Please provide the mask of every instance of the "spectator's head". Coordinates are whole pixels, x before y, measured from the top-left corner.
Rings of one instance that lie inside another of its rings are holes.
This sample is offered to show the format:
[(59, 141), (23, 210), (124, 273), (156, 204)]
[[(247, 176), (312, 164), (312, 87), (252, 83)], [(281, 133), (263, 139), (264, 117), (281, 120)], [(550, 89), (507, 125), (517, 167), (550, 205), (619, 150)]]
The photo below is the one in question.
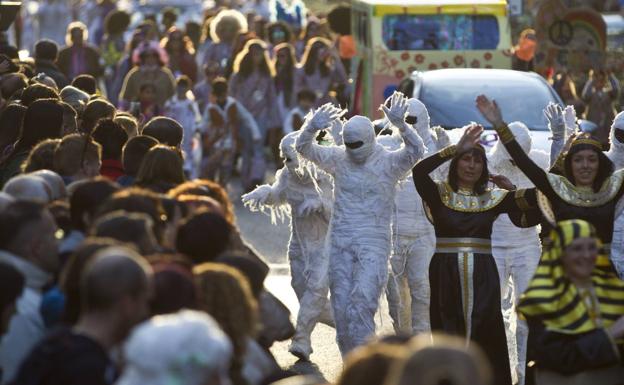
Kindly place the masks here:
[(89, 101), (89, 94), (73, 86), (66, 86), (61, 90), (60, 95), (61, 100), (66, 103), (73, 107), (77, 114), (80, 119), (86, 106)]
[(247, 20), (243, 14), (236, 10), (230, 9), (223, 10), (218, 13), (211, 22), (210, 27), (210, 35), (213, 42), (218, 43), (222, 42), (224, 43), (231, 44), (239, 33), (247, 32), (248, 26)]
[(491, 385), (491, 380), (490, 368), (486, 359), (474, 343), (467, 346), (465, 340), (456, 337), (441, 335), (419, 335), (410, 344), (410, 351), (404, 359), (394, 365), (383, 385), (433, 384), (438, 385)]
[(58, 92), (53, 88), (40, 83), (33, 83), (25, 88), (21, 96), (21, 104), (28, 107), (33, 103), (38, 100), (44, 99), (48, 99), (59, 100), (60, 98)]
[(70, 213), (73, 226), (77, 231), (86, 232), (93, 222), (100, 205), (101, 205), (111, 196), (120, 189), (120, 186), (106, 178), (102, 177), (98, 177), (93, 179), (85, 181), (76, 188), (70, 198)]
[(121, 160), (121, 156), (123, 147), (127, 141), (128, 136), (125, 130), (117, 123), (112, 119), (102, 119), (97, 122), (92, 135), (94, 140), (102, 146), (102, 159)]
[(141, 104), (146, 105), (152, 105), (155, 103), (157, 96), (157, 90), (155, 84), (149, 82), (142, 84), (139, 88), (139, 92), (138, 99)]
[(162, 23), (165, 28), (165, 30), (168, 30), (174, 26), (178, 18), (178, 13), (176, 9), (172, 7), (165, 7), (162, 11)]
[(32, 148), (27, 158), (21, 167), (23, 173), (28, 173), (39, 170), (54, 170), (54, 154), (58, 146), (61, 142), (61, 139), (44, 139)]
[(161, 44), (170, 55), (178, 55), (186, 53), (193, 55), (195, 52), (192, 42), (189, 37), (185, 35), (184, 31), (175, 27), (171, 27), (173, 28), (168, 29), (167, 33)]
[(151, 302), (151, 309), (152, 315), (167, 314), (176, 312), (183, 309), (197, 309), (197, 295), (194, 280), (192, 263), (187, 259), (181, 256), (174, 254), (157, 254), (149, 257), (149, 261), (154, 271), (154, 295)]
[(329, 76), (331, 69), (326, 61), (329, 56), (329, 53), (332, 48), (332, 45), (330, 41), (321, 37), (314, 37), (308, 41), (301, 61), (304, 70), (307, 75), (311, 75), (318, 69), (323, 76)]
[(295, 49), (293, 45), (289, 43), (282, 43), (275, 46), (273, 50), (275, 56), (274, 65), (275, 69), (278, 73), (282, 71), (286, 71), (286, 74), (293, 70), (297, 63), (295, 53)]
[(83, 133), (91, 133), (98, 121), (105, 118), (112, 119), (115, 117), (116, 111), (115, 107), (107, 101), (102, 99), (96, 99), (89, 102), (86, 106), (82, 115), (82, 120), (80, 130)]
[(143, 213), (130, 213), (120, 210), (101, 215), (91, 227), (91, 235), (97, 237), (101, 237), (114, 239), (124, 243), (133, 244), (141, 254), (145, 256), (153, 254), (158, 251), (158, 243), (153, 232), (154, 225), (150, 216)]
[(101, 145), (96, 142), (89, 136), (77, 134), (72, 134), (64, 137), (56, 149), (54, 155), (54, 169), (59, 175), (73, 179), (73, 181), (98, 176), (101, 165), (101, 156), (102, 150)]
[(74, 325), (78, 320), (80, 316), (82, 299), (80, 288), (81, 277), (84, 269), (92, 260), (95, 254), (99, 251), (106, 248), (121, 245), (112, 239), (90, 237), (83, 241), (69, 257), (61, 272), (59, 280), (59, 285), (65, 297), (65, 302), (63, 320), (67, 325)]
[(0, 335), (4, 335), (8, 329), (9, 323), (16, 310), (16, 301), (21, 295), (25, 285), (25, 280), (22, 274), (13, 266), (5, 263), (0, 263)]
[(159, 43), (154, 41), (144, 40), (143, 42), (139, 43), (137, 47), (133, 52), (132, 58), (135, 65), (139, 65), (148, 68), (155, 68), (164, 66), (168, 63), (169, 59), (168, 55), (165, 49), (161, 47)]
[(234, 209), (226, 191), (221, 185), (213, 181), (204, 179), (197, 179), (195, 180), (184, 183), (169, 191), (168, 195), (173, 198), (178, 198), (185, 195), (201, 196), (210, 197), (217, 201), (224, 212), (224, 217), (230, 224), (234, 225)]
[(264, 282), (268, 274), (268, 268), (261, 262), (255, 259), (250, 258), (246, 256), (226, 255), (218, 258), (217, 262), (230, 266), (237, 270), (245, 276), (250, 284), (250, 288), (254, 297), (258, 300), (264, 290)]
[(19, 91), (24, 90), (28, 85), (28, 78), (24, 74), (20, 73), (8, 73), (10, 74), (3, 75), (0, 80), (0, 92), (2, 96), (5, 100), (9, 100), (14, 99), (14, 95)]
[(141, 134), (150, 136), (158, 140), (161, 144), (179, 148), (182, 142), (183, 136), (183, 128), (176, 120), (166, 117), (155, 117), (148, 122), (144, 127)]
[(76, 21), (69, 24), (67, 28), (66, 40), (66, 44), (69, 46), (75, 45), (76, 46), (82, 46), (84, 42), (88, 41), (88, 31), (86, 26), (83, 22)]
[(20, 137), (15, 147), (14, 151), (30, 150), (38, 143), (43, 140), (48, 139), (60, 138), (62, 136), (63, 116), (63, 109), (61, 105), (57, 100), (45, 99), (38, 100), (29, 105), (26, 111), (24, 118)]
[(192, 259), (195, 264), (206, 262), (213, 262), (225, 251), (229, 243), (231, 232), (231, 225), (220, 215), (213, 213), (201, 211), (180, 222), (176, 238), (176, 247), (177, 251)]
[(153, 231), (158, 240), (162, 240), (164, 230), (167, 218), (166, 212), (163, 206), (159, 195), (149, 190), (138, 188), (128, 188), (113, 194), (108, 200), (104, 202), (98, 213), (98, 217), (117, 210), (122, 210), (130, 213), (135, 212), (140, 213), (144, 213), (150, 216), (154, 227)]
[[(153, 318), (135, 329), (125, 345), (124, 352), (126, 367), (117, 383), (119, 385), (135, 385), (172, 383), (190, 385), (214, 384), (221, 385), (229, 383), (228, 373), (233, 346), (213, 318), (203, 312), (187, 310)], [(167, 348), (163, 349), (163, 341), (166, 341)]]
[(208, 196), (198, 195), (181, 195), (176, 198), (176, 201), (185, 206), (185, 213), (201, 210), (205, 210), (225, 217), (225, 211), (222, 207), (220, 203), (213, 198)]
[(42, 39), (36, 43), (35, 48), (35, 53), (34, 60), (41, 60), (56, 61), (58, 54), (58, 48), (57, 44), (53, 41), (48, 39)]
[(297, 94), (297, 102), (299, 107), (305, 111), (310, 110), (315, 105), (316, 101), (316, 94), (312, 91), (308, 89), (301, 89)]
[(2, 191), (10, 195), (16, 199), (29, 200), (43, 203), (47, 203), (51, 201), (51, 188), (43, 178), (29, 174), (21, 174), (15, 176), (7, 181), (7, 182), (4, 186)]
[(258, 70), (268, 76), (273, 75), (273, 70), (266, 45), (262, 40), (256, 39), (252, 39), (247, 41), (243, 50), (237, 55), (233, 65), (233, 72), (245, 77), (252, 75), (253, 71)]
[(130, 114), (124, 112), (120, 112), (115, 116), (114, 121), (123, 127), (126, 133), (129, 139), (130, 139), (138, 135), (138, 122), (136, 118)]
[(145, 156), (152, 147), (158, 145), (158, 141), (151, 136), (143, 135), (139, 135), (129, 139), (123, 148), (122, 161), (124, 171), (126, 175), (132, 176), (136, 176), (143, 160)]
[(44, 179), (50, 188), (51, 196), (51, 201), (59, 200), (67, 198), (67, 192), (65, 184), (61, 176), (55, 172), (50, 169), (41, 169), (30, 173), (30, 174)]
[(227, 100), (228, 94), (228, 83), (226, 79), (221, 77), (218, 77), (213, 80), (212, 85), (212, 93), (217, 103), (223, 104)]
[(104, 21), (104, 25), (105, 33), (110, 36), (117, 36), (124, 33), (127, 29), (130, 24), (131, 20), (130, 15), (126, 12), (122, 10), (116, 10), (109, 12)]
[(200, 43), (202, 31), (202, 26), (196, 21), (190, 20), (185, 23), (184, 29), (186, 35), (189, 38), (195, 47), (198, 47)]
[(195, 267), (194, 271), (195, 275), (201, 309), (212, 315), (232, 342), (234, 353), (233, 364), (230, 371), (232, 380), (236, 383), (239, 378), (249, 338), (253, 338), (257, 327), (257, 303), (252, 294), (247, 281), (245, 277), (235, 269), (225, 265), (213, 263), (206, 263)]
[(283, 43), (287, 43), (291, 41), (292, 37), (292, 33), (289, 26), (285, 22), (281, 21), (277, 21), (269, 24), (266, 27), (266, 35), (270, 44), (274, 46)]
[(371, 344), (359, 347), (353, 351), (346, 357), (344, 369), (336, 385), (378, 385), (383, 384), (393, 366), (404, 358), (406, 350), (398, 346), (381, 343), (371, 343)]
[(15, 103), (11, 103), (0, 113), (0, 145), (3, 150), (8, 146), (13, 144), (18, 139), (22, 126), (25, 114), (27, 109), (23, 105)]
[(53, 217), (42, 203), (22, 200), (18, 200), (8, 205), (0, 214), (0, 249), (7, 251), (17, 256), (42, 270), (50, 274), (55, 274), (60, 265), (57, 249), (57, 227)]
[(64, 112), (63, 117), (63, 136), (77, 132), (78, 126), (78, 119), (77, 121), (78, 116), (76, 110), (69, 104), (62, 101), (60, 102)]
[(97, 251), (91, 262), (85, 267), (81, 279), (82, 308), (79, 323), (84, 319), (92, 318), (106, 324), (107, 329), (112, 327), (113, 331), (109, 336), (113, 345), (124, 340), (135, 325), (146, 319), (149, 315), (148, 303), (152, 284), (151, 280), (152, 276), (151, 268), (143, 257), (131, 249), (121, 246), (114, 246)]
[(186, 75), (182, 75), (177, 78), (176, 83), (177, 93), (179, 97), (185, 97), (188, 91), (192, 89), (192, 83), (191, 79), (187, 76)]
[(163, 186), (168, 188), (164, 192), (168, 191), (171, 187), (176, 186), (185, 182), (185, 178), (183, 168), (183, 159), (179, 150), (174, 147), (161, 145), (158, 145), (151, 148), (144, 157), (136, 177), (136, 184), (140, 186)]
[(58, 92), (58, 86), (54, 79), (44, 73), (39, 73), (34, 76), (30, 80), (29, 84), (41, 84), (49, 87), (53, 89)]
[(82, 74), (75, 77), (72, 81), (71, 86), (75, 87), (81, 90), (90, 95), (96, 95), (98, 91), (97, 81), (92, 75), (86, 74)]

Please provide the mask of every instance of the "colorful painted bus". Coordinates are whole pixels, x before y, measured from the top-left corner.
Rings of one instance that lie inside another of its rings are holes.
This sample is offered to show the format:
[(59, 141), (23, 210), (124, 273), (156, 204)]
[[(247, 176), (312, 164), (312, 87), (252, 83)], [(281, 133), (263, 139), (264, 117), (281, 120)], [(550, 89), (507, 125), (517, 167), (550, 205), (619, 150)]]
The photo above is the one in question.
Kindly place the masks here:
[(377, 108), (405, 77), (416, 70), (422, 71), (446, 68), (511, 68), (511, 31), (508, 19), (507, 2), (502, 0), (352, 0), (352, 31), (356, 43), (357, 55), (352, 61), (352, 71), (354, 79), (352, 106), (354, 113), (378, 117)]

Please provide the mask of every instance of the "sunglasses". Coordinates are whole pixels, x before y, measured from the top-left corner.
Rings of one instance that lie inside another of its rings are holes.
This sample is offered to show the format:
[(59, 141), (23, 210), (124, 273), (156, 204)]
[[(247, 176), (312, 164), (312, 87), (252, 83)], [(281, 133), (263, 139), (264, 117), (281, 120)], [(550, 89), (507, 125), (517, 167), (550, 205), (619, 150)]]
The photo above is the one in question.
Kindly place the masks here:
[(361, 147), (365, 143), (362, 141), (358, 141), (354, 142), (345, 142), (345, 146), (350, 149), (356, 149)]
[(418, 121), (418, 120), (417, 116), (408, 116), (405, 118), (405, 122), (408, 124), (412, 125), (417, 123)]

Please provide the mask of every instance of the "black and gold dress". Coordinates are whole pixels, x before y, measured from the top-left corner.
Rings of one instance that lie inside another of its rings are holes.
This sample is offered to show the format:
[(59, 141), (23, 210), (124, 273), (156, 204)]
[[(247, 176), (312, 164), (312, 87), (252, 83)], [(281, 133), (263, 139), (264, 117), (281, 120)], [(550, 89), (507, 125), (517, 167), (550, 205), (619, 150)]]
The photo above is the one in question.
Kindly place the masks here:
[(499, 274), (491, 252), (491, 237), (493, 223), (500, 214), (507, 213), (515, 224), (524, 227), (535, 225), (526, 214), (530, 201), (535, 202), (535, 196), (527, 196), (525, 190), (510, 192), (504, 190), (494, 189), (477, 196), (468, 191), (453, 191), (447, 182), (434, 182), (428, 174), (455, 155), (455, 146), (451, 146), (419, 162), (413, 169), (413, 177), (416, 188), (426, 205), (427, 213), (434, 226), (436, 237), (436, 250), (429, 267), (429, 276), (431, 289), (430, 316), (432, 330), (463, 336), (477, 343), (484, 350), (494, 369), (496, 384), (512, 384), (505, 329), (501, 309)]
[[(624, 201), (620, 203), (620, 199), (624, 193), (624, 169), (618, 170), (607, 177), (602, 186), (597, 192), (590, 188), (578, 187), (564, 176), (546, 172), (532, 161), (522, 149), (507, 126), (497, 128), (500, 138), (508, 152), (516, 164), (538, 189), (537, 202), (544, 217), (551, 226), (562, 220), (581, 219), (593, 224), (606, 252), (610, 252), (610, 244), (613, 236), (614, 220), (624, 208)], [(583, 145), (585, 142), (590, 143), (593, 139), (577, 139), (573, 144)]]

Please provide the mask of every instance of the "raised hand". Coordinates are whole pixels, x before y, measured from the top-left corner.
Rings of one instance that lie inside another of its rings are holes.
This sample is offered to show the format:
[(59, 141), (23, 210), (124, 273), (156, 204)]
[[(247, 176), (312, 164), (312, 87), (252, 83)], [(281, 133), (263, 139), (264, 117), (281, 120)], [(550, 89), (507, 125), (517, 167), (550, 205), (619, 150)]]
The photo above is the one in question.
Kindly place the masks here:
[(570, 105), (567, 105), (563, 111), (563, 119), (567, 135), (570, 135), (576, 132), (577, 125), (576, 124), (576, 112), (574, 106)]
[(436, 126), (432, 128), (436, 136), (438, 149), (441, 149), (449, 145), (450, 145), (451, 141), (449, 136), (445, 129), (440, 126)]
[(462, 136), (457, 144), (457, 150), (460, 152), (464, 152), (469, 150), (476, 146), (479, 143), (481, 135), (484, 129), (483, 126), (479, 125), (474, 122), (466, 127)]
[(490, 100), (484, 95), (479, 95), (476, 100), (476, 105), (478, 109), (484, 118), (495, 128), (502, 126), (504, 122), (502, 118), (502, 113), (500, 109), (495, 100)]
[(264, 205), (270, 196), (271, 190), (270, 186), (266, 185), (257, 187), (255, 190), (246, 194), (242, 195), (241, 199), (246, 206), (252, 206), (250, 207), (260, 206)]
[(560, 105), (550, 102), (543, 111), (544, 115), (548, 121), (549, 127), (552, 133), (554, 138), (560, 138), (564, 137), (565, 133), (565, 124), (563, 114), (563, 110)]
[(314, 132), (322, 130), (330, 127), (333, 121), (340, 118), (346, 111), (340, 109), (336, 107), (330, 103), (326, 103), (314, 112), (310, 120), (308, 127)]
[(407, 102), (407, 98), (401, 93), (395, 91), (391, 98), (391, 104), (389, 108), (387, 106), (383, 105), (380, 107), (389, 121), (396, 127), (403, 131), (407, 126), (405, 122), (405, 117), (407, 113), (408, 106)]
[(506, 176), (502, 175), (498, 174), (500, 175), (491, 175), (490, 177), (490, 181), (491, 181), (498, 187), (509, 191), (517, 189), (516, 188), (516, 187)]

